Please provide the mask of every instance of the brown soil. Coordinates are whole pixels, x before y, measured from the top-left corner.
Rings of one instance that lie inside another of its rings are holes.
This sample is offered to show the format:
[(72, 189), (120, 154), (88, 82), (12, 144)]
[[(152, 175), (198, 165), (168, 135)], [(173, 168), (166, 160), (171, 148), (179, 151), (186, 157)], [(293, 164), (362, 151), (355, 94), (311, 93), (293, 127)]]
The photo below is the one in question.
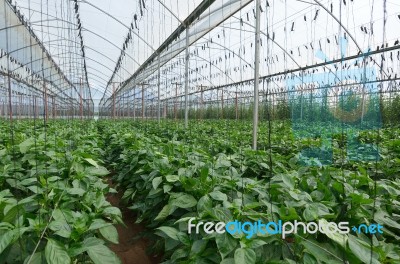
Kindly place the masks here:
[[(136, 239), (140, 234), (146, 230), (144, 226), (140, 224), (135, 223), (136, 216), (130, 209), (126, 208), (121, 201), (122, 194), (124, 193), (120, 191), (116, 194), (109, 194), (106, 199), (114, 206), (120, 208), (123, 217), (123, 221), (126, 226), (120, 224), (116, 225), (119, 237), (119, 244), (113, 244), (109, 246), (112, 251), (116, 253), (121, 260), (123, 264), (157, 264), (161, 262), (161, 256), (150, 256), (146, 253), (146, 249), (150, 246), (150, 242), (148, 239), (141, 237), (138, 239)], [(111, 179), (108, 180), (109, 185), (113, 187), (114, 185)]]

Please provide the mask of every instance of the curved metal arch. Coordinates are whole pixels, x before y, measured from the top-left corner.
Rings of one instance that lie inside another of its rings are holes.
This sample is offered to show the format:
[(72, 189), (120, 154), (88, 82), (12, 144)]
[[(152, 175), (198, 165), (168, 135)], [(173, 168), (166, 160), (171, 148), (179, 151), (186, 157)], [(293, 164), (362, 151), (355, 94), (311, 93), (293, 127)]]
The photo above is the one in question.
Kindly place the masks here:
[[(120, 52), (121, 51), (123, 50), (117, 46), (113, 43), (111, 42), (107, 39), (82, 26), (82, 28), (83, 30), (96, 35), (97, 36), (106, 41), (110, 44), (117, 48)], [(75, 28), (77, 25), (69, 21), (61, 19), (52, 15), (48, 14), (48, 16), (53, 18), (54, 21), (59, 21), (73, 25)], [(126, 54), (129, 58), (133, 60), (137, 65), (140, 65), (140, 63), (138, 62), (128, 54)], [(53, 21), (48, 19), (46, 20), (39, 20), (34, 23), (37, 23), (45, 21)], [(48, 32), (45, 33), (48, 34), (57, 36), (54, 34), (52, 34)], [(35, 29), (35, 31), (42, 32), (39, 30)], [(21, 24), (17, 26), (22, 26), (22, 24)], [(85, 46), (85, 48), (88, 48), (88, 46)], [(36, 10), (36, 12), (40, 12), (38, 11)], [(92, 50), (95, 50), (93, 49), (89, 48)], [(78, 44), (80, 44), (79, 42)]]
[[(8, 54), (10, 54), (21, 50), (35, 46), (40, 45), (39, 43), (36, 43), (34, 44), (22, 47), (7, 53)], [(97, 36), (105, 40), (112, 45), (119, 49), (118, 47), (111, 42), (97, 34), (89, 30), (85, 29), (84, 30), (96, 35)], [(52, 40), (41, 42), (42, 44), (46, 43), (57, 42), (63, 40), (61, 39), (56, 39)], [(136, 64), (140, 65), (137, 61), (127, 54), (129, 58), (131, 58)], [(101, 53), (91, 48), (89, 48), (89, 49), (101, 54)], [(128, 73), (129, 73), (123, 66), (122, 68)], [(104, 55), (102, 55), (110, 59), (111, 60), (110, 58)], [(74, 41), (70, 40), (68, 40), (72, 42)], [(89, 46), (84, 46), (87, 47)]]
[[(10, 75), (9, 77), (19, 84), (21, 83), (26, 86), (31, 88), (37, 92), (39, 93), (43, 93), (43, 91), (21, 79), (14, 78), (14, 76)], [(72, 98), (68, 95), (64, 98), (57, 96), (57, 93), (56, 95), (55, 91), (50, 90), (52, 94), (52, 96), (55, 96), (61, 103), (62, 101), (60, 100), (72, 100), (76, 98)], [(0, 73), (1, 75), (5, 76), (7, 75), (3, 75), (5, 74)], [(63, 91), (58, 89), (61, 92), (65, 94)]]
[[(269, 37), (264, 31), (260, 30), (260, 33), (267, 37), (267, 39), (272, 41), (275, 45), (285, 53), (300, 69), (301, 67), (297, 62), (286, 49), (285, 49), (277, 42)], [(340, 79), (335, 72), (333, 72), (331, 68), (330, 68), (325, 65), (323, 67), (325, 68), (335, 76), (340, 81), (341, 81)], [(254, 26), (244, 21), (243, 22), (243, 23), (253, 28), (254, 28)], [(294, 77), (297, 78), (300, 80), (302, 80), (300, 77), (296, 76)], [(239, 18), (235, 17), (233, 18), (237, 19)], [(274, 80), (273, 82), (276, 84), (277, 84)]]
[[(87, 29), (87, 28), (82, 27), (83, 31), (86, 31), (98, 37), (115, 47), (119, 50), (122, 51), (122, 49), (117, 46), (113, 43), (107, 39), (96, 33), (92, 31)], [(140, 63), (138, 62), (132, 57), (127, 53), (124, 54), (129, 57), (131, 59), (138, 65), (140, 66)]]
[[(227, 74), (224, 73), (226, 72), (221, 71), (223, 70), (218, 67), (214, 65), (213, 66), (215, 67), (220, 71), (233, 82), (234, 82), (234, 80), (230, 78)], [(208, 62), (208, 61), (201, 57), (195, 54), (192, 54), (195, 56), (199, 58)], [(110, 97), (106, 99), (105, 102), (107, 102), (110, 98)], [(206, 79), (211, 83), (209, 84), (213, 84), (211, 82), (211, 80)], [(193, 70), (193, 69), (189, 67), (189, 69)], [(212, 65), (211, 63), (210, 65)], [(205, 77), (204, 75), (203, 77)]]
[[(363, 53), (358, 43), (353, 36), (348, 30), (334, 14), (327, 8), (321, 3), (320, 4), (319, 0), (314, 0), (314, 2), (315, 2), (329, 14), (340, 26), (340, 27), (344, 29), (345, 31), (349, 36), (355, 44), (359, 52)], [(376, 60), (372, 58), (372, 61), (379, 67), (380, 67)], [(383, 69), (381, 69), (383, 73), (387, 76), (388, 76), (388, 72), (387, 74)], [(363, 56), (363, 60), (365, 60), (366, 56)]]
[[(93, 51), (98, 54), (101, 55), (109, 60), (114, 63), (117, 63), (114, 60), (102, 53), (88, 46), (86, 46), (84, 47), (92, 51)], [(56, 40), (62, 39), (64, 41), (68, 41), (72, 43), (79, 44), (80, 46), (80, 43), (79, 42), (64, 38), (60, 38)], [(121, 67), (126, 73), (130, 74), (128, 70), (125, 69), (125, 67)], [(57, 36), (59, 36), (54, 34), (48, 33), (50, 35)], [(91, 57), (85, 56), (86, 58), (90, 58)], [(75, 53), (77, 55), (81, 55), (76, 53)], [(44, 43), (48, 43), (46, 42), (41, 42)]]
[(165, 4), (160, 1), (162, 0), (158, 0), (159, 3), (170, 13), (171, 13), (172, 16), (176, 18), (174, 19), (177, 19), (181, 24), (185, 23), (177, 17), (168, 7), (164, 5)]
[[(125, 24), (115, 17), (98, 7), (85, 0), (81, 0), (82, 3), (85, 3), (91, 6), (96, 9), (105, 14), (119, 23), (125, 27), (126, 29), (130, 30), (130, 27), (125, 25)], [(151, 48), (154, 53), (155, 49), (145, 40), (135, 32), (132, 30), (131, 32), (135, 35), (141, 40), (149, 47)]]
[[(212, 86), (213, 86), (212, 82), (210, 81), (212, 80), (210, 80), (201, 74), (200, 73), (196, 73), (198, 74), (206, 79), (208, 83), (209, 82), (211, 85)], [(119, 103), (120, 98), (129, 98), (129, 96), (127, 97), (119, 96), (118, 99), (119, 97), (118, 101)], [(106, 102), (111, 98), (109, 97), (104, 101)], [(171, 73), (176, 73), (174, 74), (178, 75), (180, 74), (171, 71)], [(163, 99), (168, 99), (176, 97), (174, 96), (174, 97), (165, 98)], [(190, 70), (194, 70), (193, 68), (189, 67)], [(168, 80), (168, 78), (164, 78), (167, 80)]]
[[(214, 44), (215, 44), (231, 52), (236, 56), (246, 63), (246, 64), (250, 65), (250, 67), (254, 69), (255, 68), (251, 65), (252, 64), (248, 62), (244, 59), (238, 54), (233, 51), (232, 49), (225, 47), (222, 45), (216, 42), (211, 43)], [(202, 38), (208, 41), (211, 41), (207, 38), (204, 37)]]
[[(114, 71), (105, 65), (89, 57), (87, 57), (87, 59), (96, 63), (100, 65), (110, 71), (112, 72)], [(32, 77), (33, 75), (37, 74), (36, 72), (27, 76), (26, 78)], [(41, 58), (38, 59), (28, 63), (29, 64), (33, 62), (39, 61), (43, 59)], [(59, 64), (59, 66), (72, 65), (70, 64)], [(21, 68), (23, 66), (21, 66), (11, 71), (14, 72), (16, 70)], [(53, 67), (48, 67), (46, 68), (41, 70), (41, 71), (46, 70), (51, 68)], [(74, 52), (72, 52), (72, 54), (79, 55), (81, 55)], [(63, 54), (68, 54), (66, 53), (60, 53)], [(59, 55), (61, 54), (57, 54), (55, 56)], [(69, 53), (71, 53), (70, 51)], [(93, 67), (92, 69), (94, 69)]]
[[(27, 63), (23, 64), (17, 68), (10, 72), (13, 72), (27, 66), (28, 65), (34, 62), (42, 60), (42, 58), (40, 58), (35, 60), (34, 60)], [(90, 58), (91, 57), (85, 57), (89, 60), (93, 61), (110, 70), (110, 71), (112, 70), (103, 64), (95, 60)], [(52, 54), (52, 56), (57, 56), (66, 54), (70, 54), (72, 53), (70, 52), (62, 52), (64, 53)], [(96, 51), (95, 52), (103, 55), (103, 54), (91, 48), (90, 49), (94, 51)], [(72, 54), (79, 55), (81, 55), (80, 54), (73, 52)], [(129, 74), (129, 73), (123, 66), (122, 68)], [(105, 57), (111, 60), (109, 57), (104, 55), (104, 57)], [(46, 43), (48, 42), (43, 42)], [(56, 39), (55, 41), (57, 41)]]
[[(46, 82), (51, 84), (55, 87), (55, 91), (53, 90), (48, 90), (55, 94), (57, 90), (63, 94), (64, 94), (66, 98), (70, 98), (71, 100), (75, 99), (76, 101), (76, 98), (73, 98), (68, 95), (64, 92), (63, 87), (58, 87), (60, 86), (53, 84), (56, 82), (60, 80), (62, 80), (62, 78), (60, 78), (53, 80), (49, 80), (53, 75), (54, 74), (50, 75), (45, 79), (42, 79), (42, 82)], [(27, 77), (22, 79), (20, 78), (14, 78), (13, 75), (6, 75), (18, 82), (22, 83), (31, 87), (35, 87), (31, 85), (28, 85), (26, 81), (23, 79), (27, 79)], [(69, 87), (69, 89), (76, 88), (74, 87)], [(40, 90), (37, 88), (35, 88), (35, 90)], [(60, 98), (59, 96), (56, 97)], [(41, 92), (43, 92), (42, 90)]]

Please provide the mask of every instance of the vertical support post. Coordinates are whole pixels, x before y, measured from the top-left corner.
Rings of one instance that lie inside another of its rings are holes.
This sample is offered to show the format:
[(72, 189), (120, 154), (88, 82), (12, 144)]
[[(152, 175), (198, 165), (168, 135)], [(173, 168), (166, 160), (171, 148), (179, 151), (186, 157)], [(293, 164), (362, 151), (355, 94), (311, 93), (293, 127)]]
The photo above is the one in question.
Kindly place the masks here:
[(28, 95), (28, 99), (26, 112), (28, 116), (29, 119), (31, 116), (31, 95)]
[(113, 97), (112, 101), (113, 99), (112, 114), (114, 120), (115, 118), (115, 83), (113, 83)]
[(224, 116), (224, 98), (223, 87), (221, 90), (221, 117), (223, 120)]
[(135, 88), (133, 91), (134, 95), (133, 93), (133, 118), (135, 121), (136, 117), (136, 104), (135, 106), (136, 95)]
[(52, 96), (52, 117), (54, 120), (56, 116), (55, 109), (55, 98), (56, 97)]
[(145, 112), (144, 97), (144, 84), (142, 84), (142, 119), (143, 121), (145, 116)]
[(123, 94), (122, 99), (122, 116), (124, 119), (125, 115), (125, 111), (126, 113), (125, 108), (125, 97)]
[(20, 93), (18, 97), (19, 97), (19, 104), (18, 108), (19, 114), (19, 119), (21, 119), (22, 113), (22, 94)]
[(83, 116), (83, 91), (82, 82), (82, 78), (80, 78), (80, 118), (82, 122)]
[(131, 116), (130, 109), (129, 98), (130, 92), (129, 90), (127, 97), (127, 112), (128, 120)]
[(158, 87), (158, 93), (157, 98), (158, 96), (157, 105), (157, 109), (158, 107), (157, 114), (158, 121), (160, 124), (161, 116), (161, 110), (160, 93), (160, 54), (158, 54), (158, 82), (157, 87), (158, 85), (157, 89)]
[(38, 113), (37, 100), (36, 95), (34, 98), (34, 118), (37, 118), (38, 117)]
[(189, 65), (189, 25), (186, 25), (186, 40), (185, 59), (186, 57), (185, 64), (185, 128), (189, 127), (188, 126), (188, 115), (189, 111), (188, 104), (188, 95), (189, 77), (189, 69), (188, 71)]
[(178, 83), (174, 83), (176, 84), (175, 92), (175, 96), (174, 111), (174, 117), (176, 121), (177, 118), (177, 100), (179, 99), (177, 99)]
[(200, 87), (201, 89), (201, 108), (200, 112), (201, 114), (200, 119), (203, 119), (203, 110), (204, 112), (203, 105), (204, 102), (203, 97), (203, 92), (204, 94), (203, 90), (203, 86), (202, 83)]
[(235, 115), (237, 121), (238, 119), (238, 93), (236, 90), (235, 95)]
[(258, 120), (259, 88), (259, 74), (260, 52), (260, 0), (255, 0), (256, 10), (256, 20), (255, 43), (255, 63), (254, 86), (254, 96), (253, 119), (253, 142), (252, 146), (255, 151), (257, 148), (257, 140), (258, 124)]
[(47, 94), (47, 87), (45, 83), (44, 85), (44, 103), (45, 119), (46, 123), (48, 119), (48, 109)]
[[(361, 90), (362, 94), (362, 107), (361, 120), (361, 124), (362, 124), (364, 120), (365, 108), (365, 94), (364, 87), (363, 85)], [(391, 102), (392, 90), (391, 92), (390, 90), (390, 104)]]

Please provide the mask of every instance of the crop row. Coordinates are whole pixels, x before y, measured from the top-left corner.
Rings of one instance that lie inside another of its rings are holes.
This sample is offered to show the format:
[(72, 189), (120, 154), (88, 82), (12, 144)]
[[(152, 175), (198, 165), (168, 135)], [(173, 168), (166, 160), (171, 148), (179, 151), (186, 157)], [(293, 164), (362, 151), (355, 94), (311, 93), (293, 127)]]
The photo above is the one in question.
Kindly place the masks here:
[[(378, 143), (381, 159), (355, 162), (343, 159), (343, 150), (347, 140), (342, 133), (333, 136), (333, 163), (327, 166), (317, 162), (305, 166), (299, 160), (299, 148), (314, 144), (318, 139), (307, 139), (296, 141), (292, 134), (288, 123), (274, 122), (270, 134), (265, 123), (260, 129), (261, 151), (250, 150), (251, 134), (251, 124), (246, 122), (221, 121), (190, 123), (190, 129), (183, 129), (179, 123), (168, 122), (160, 124), (153, 122), (133, 123), (128, 121), (118, 122), (101, 121), (98, 126), (105, 145), (105, 160), (116, 170), (115, 180), (125, 192), (123, 197), (126, 202), (137, 214), (136, 222), (144, 222), (157, 238), (155, 248), (164, 253), (166, 263), (333, 263), (400, 263), (400, 247), (398, 243), (400, 232), (400, 181), (397, 177), (399, 169), (399, 129), (382, 129), (378, 134), (374, 131), (362, 131), (357, 136), (359, 141)], [(378, 223), (384, 226), (383, 234), (366, 235), (352, 232), (348, 234), (305, 234), (301, 232), (283, 239), (279, 235), (257, 234), (249, 240), (245, 234), (208, 234), (202, 231), (198, 234), (188, 232), (188, 222), (193, 216), (197, 222), (261, 221), (312, 221), (349, 222), (350, 226), (362, 224)]]
[(15, 121), (11, 123), (0, 120), (0, 263), (49, 263), (54, 264), (63, 263), (119, 263), (117, 256), (107, 247), (105, 243), (118, 243), (118, 235), (113, 223), (122, 223), (120, 210), (106, 201), (106, 195), (110, 192), (116, 192), (104, 182), (103, 177), (110, 172), (100, 164), (102, 152), (97, 144), (98, 140), (97, 129), (93, 122), (82, 123), (73, 121), (63, 122), (53, 121), (45, 124), (35, 121)]

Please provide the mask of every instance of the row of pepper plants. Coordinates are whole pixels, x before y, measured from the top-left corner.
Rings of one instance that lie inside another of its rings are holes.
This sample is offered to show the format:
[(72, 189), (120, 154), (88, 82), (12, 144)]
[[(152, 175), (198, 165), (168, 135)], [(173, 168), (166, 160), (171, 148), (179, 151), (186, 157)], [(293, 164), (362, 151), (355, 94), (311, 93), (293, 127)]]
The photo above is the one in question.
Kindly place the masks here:
[[(155, 241), (154, 249), (164, 253), (164, 263), (219, 263), (223, 264), (280, 263), (400, 263), (400, 181), (397, 175), (400, 170), (400, 130), (395, 128), (381, 129), (379, 135), (374, 131), (363, 131), (357, 135), (359, 141), (379, 143), (380, 161), (350, 161), (342, 158), (341, 153), (346, 140), (341, 134), (333, 136), (333, 161), (331, 165), (323, 165), (317, 162), (306, 166), (299, 162), (299, 149), (314, 144), (318, 139), (307, 139), (297, 140), (293, 136), (288, 122), (274, 122), (268, 134), (268, 124), (262, 123), (260, 129), (260, 150), (251, 150), (251, 123), (244, 121), (214, 121), (191, 122), (188, 130), (178, 122), (153, 122), (111, 121), (104, 120), (97, 123), (105, 151), (104, 159), (116, 172), (114, 180), (124, 192), (123, 198), (126, 203), (138, 215), (133, 221), (144, 223), (150, 231), (148, 235)], [(283, 240), (280, 235), (258, 234), (249, 239), (243, 234), (208, 234), (202, 231), (198, 234), (188, 232), (188, 219), (196, 217), (196, 222), (263, 221), (295, 221), (347, 222), (351, 225), (378, 223), (384, 226), (384, 233), (372, 235), (352, 232), (348, 234), (305, 234), (300, 232)]]
[(95, 121), (83, 121), (65, 120), (44, 122), (40, 120), (15, 120), (11, 123), (5, 120), (0, 120), (0, 263), (49, 263), (53, 264), (82, 263), (120, 263), (118, 257), (107, 247), (107, 243), (118, 243), (118, 234), (113, 224), (122, 223), (120, 210), (106, 201), (106, 195), (115, 191), (108, 186), (104, 178), (109, 172), (102, 164), (101, 158), (103, 154), (97, 143), (99, 138)]

